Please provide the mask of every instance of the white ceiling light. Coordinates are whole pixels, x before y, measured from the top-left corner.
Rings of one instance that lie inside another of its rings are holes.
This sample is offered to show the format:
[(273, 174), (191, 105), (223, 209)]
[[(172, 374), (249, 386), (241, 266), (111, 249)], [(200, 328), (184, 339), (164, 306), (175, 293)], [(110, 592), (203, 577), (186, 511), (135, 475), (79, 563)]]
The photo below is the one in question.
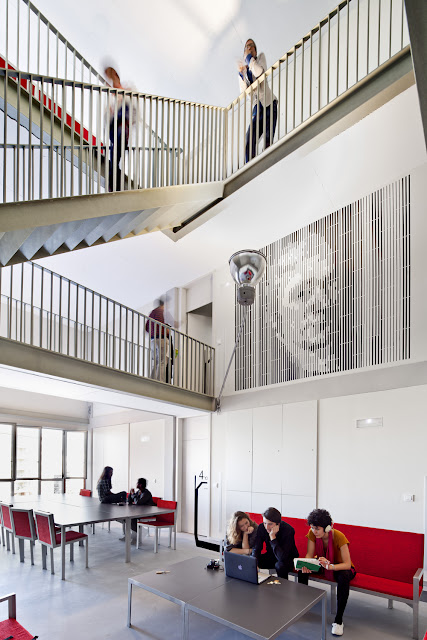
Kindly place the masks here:
[(379, 418), (370, 418), (360, 419), (356, 420), (356, 427), (359, 428), (367, 428), (382, 427), (383, 425), (383, 418), (381, 417)]

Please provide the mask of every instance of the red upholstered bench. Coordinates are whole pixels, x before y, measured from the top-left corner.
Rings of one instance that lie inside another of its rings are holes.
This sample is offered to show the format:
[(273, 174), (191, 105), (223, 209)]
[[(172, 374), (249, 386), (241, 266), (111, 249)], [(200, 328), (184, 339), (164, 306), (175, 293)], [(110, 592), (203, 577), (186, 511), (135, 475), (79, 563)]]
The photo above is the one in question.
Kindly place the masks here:
[(14, 640), (32, 640), (34, 634), (31, 634), (16, 621), (16, 595), (15, 593), (0, 597), (0, 602), (8, 601), (8, 619), (0, 621), (0, 637), (5, 638), (12, 636)]
[[(404, 602), (413, 608), (413, 638), (418, 638), (418, 618), (419, 602), (422, 589), (424, 536), (421, 534), (335, 523), (335, 527), (345, 535), (350, 542), (350, 552), (357, 574), (350, 584), (351, 589), (389, 599), (388, 607), (392, 608), (393, 600)], [(300, 556), (305, 556), (307, 547), (307, 538), (308, 526), (304, 519), (283, 517), (295, 530), (295, 540)], [(312, 580), (331, 583), (331, 607), (335, 606), (336, 583), (328, 581), (323, 577), (311, 576)], [(262, 514), (248, 513), (249, 517), (260, 525), (262, 521)]]

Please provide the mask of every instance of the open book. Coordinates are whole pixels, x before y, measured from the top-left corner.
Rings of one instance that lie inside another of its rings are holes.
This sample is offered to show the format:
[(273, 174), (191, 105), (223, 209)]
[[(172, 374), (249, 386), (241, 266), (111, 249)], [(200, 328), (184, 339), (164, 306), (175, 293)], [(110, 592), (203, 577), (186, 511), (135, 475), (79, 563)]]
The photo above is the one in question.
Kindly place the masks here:
[(321, 566), (319, 560), (312, 558), (294, 558), (294, 565), (295, 569), (301, 569), (305, 566), (313, 572), (319, 572)]

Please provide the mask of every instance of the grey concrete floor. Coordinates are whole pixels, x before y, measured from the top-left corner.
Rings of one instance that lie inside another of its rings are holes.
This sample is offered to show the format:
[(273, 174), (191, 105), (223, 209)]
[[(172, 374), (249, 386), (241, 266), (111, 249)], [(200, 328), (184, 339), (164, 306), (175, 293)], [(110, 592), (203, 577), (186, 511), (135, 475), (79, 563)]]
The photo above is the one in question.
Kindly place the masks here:
[[(126, 627), (127, 605), (127, 578), (198, 555), (209, 557), (214, 554), (195, 547), (194, 538), (186, 534), (177, 534), (177, 551), (167, 548), (167, 534), (163, 532), (163, 541), (156, 556), (153, 552), (153, 538), (144, 538), (141, 551), (132, 546), (131, 563), (124, 563), (124, 543), (119, 541), (122, 534), (120, 524), (113, 523), (110, 531), (97, 525), (95, 536), (89, 534), (89, 569), (85, 569), (84, 548), (75, 548), (75, 563), (69, 563), (67, 550), (67, 581), (62, 581), (60, 575), (60, 549), (55, 550), (55, 575), (42, 570), (40, 544), (35, 546), (35, 566), (31, 566), (28, 542), (25, 551), (25, 563), (19, 563), (19, 552), (15, 555), (0, 546), (0, 595), (17, 592), (17, 620), (41, 640), (109, 639), (168, 640), (180, 640), (180, 611), (177, 605), (139, 589), (134, 589), (132, 621), (132, 629)], [(344, 637), (348, 640), (399, 640), (412, 638), (412, 610), (406, 605), (396, 602), (392, 610), (387, 610), (387, 600), (351, 592), (344, 619), (345, 624)], [(205, 638), (216, 640), (242, 640), (245, 636), (195, 614), (190, 614), (190, 640)], [(281, 640), (312, 640), (320, 637), (320, 608), (308, 614), (280, 636)], [(420, 603), (420, 638), (424, 637), (427, 626), (427, 603)], [(1, 603), (0, 619), (7, 617), (7, 606)], [(328, 613), (328, 637), (333, 638), (330, 632), (333, 616)]]

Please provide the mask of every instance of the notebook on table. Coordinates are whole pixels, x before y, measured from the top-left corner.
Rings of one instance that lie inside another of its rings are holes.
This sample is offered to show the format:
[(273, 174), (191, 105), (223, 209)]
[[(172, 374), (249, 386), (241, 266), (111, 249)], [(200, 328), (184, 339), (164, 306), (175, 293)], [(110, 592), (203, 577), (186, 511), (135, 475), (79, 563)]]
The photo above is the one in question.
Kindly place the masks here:
[(255, 584), (260, 584), (271, 577), (269, 574), (262, 573), (258, 571), (257, 561), (255, 557), (243, 555), (225, 551), (224, 556), (225, 570), (226, 576), (249, 582)]

